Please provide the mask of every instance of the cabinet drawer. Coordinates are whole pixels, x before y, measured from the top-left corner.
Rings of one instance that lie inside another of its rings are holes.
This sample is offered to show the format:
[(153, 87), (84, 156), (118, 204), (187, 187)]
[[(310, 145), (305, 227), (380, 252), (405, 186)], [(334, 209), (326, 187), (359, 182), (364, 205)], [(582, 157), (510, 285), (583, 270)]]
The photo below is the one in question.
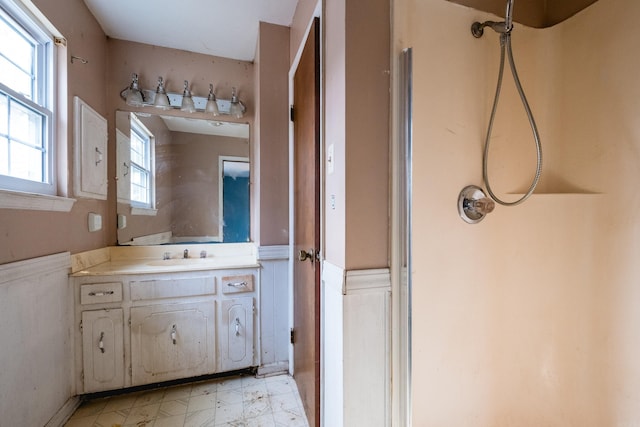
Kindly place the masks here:
[(85, 284), (80, 286), (80, 301), (82, 305), (103, 303), (122, 302), (122, 282), (111, 282), (109, 283), (105, 283)]
[(234, 294), (239, 293), (254, 292), (254, 274), (246, 274), (244, 275), (223, 276), (221, 279), (222, 294)]
[(134, 301), (167, 298), (196, 296), (207, 295), (214, 295), (216, 292), (215, 280), (213, 276), (206, 276), (204, 277), (165, 279), (161, 279), (141, 281), (134, 281), (130, 282), (131, 299)]

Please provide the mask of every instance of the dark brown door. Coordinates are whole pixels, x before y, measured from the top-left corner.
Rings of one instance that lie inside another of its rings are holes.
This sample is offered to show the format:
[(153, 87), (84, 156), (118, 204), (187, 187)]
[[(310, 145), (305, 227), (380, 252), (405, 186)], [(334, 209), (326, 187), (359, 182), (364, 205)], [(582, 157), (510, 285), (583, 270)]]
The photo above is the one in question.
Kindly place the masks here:
[(319, 94), (319, 22), (316, 18), (307, 40), (297, 69), (294, 76), (294, 105), (293, 109), (294, 137), (294, 250), (296, 257), (294, 265), (294, 374), (310, 427), (319, 427), (320, 413), (320, 264), (317, 258), (320, 242), (320, 179)]

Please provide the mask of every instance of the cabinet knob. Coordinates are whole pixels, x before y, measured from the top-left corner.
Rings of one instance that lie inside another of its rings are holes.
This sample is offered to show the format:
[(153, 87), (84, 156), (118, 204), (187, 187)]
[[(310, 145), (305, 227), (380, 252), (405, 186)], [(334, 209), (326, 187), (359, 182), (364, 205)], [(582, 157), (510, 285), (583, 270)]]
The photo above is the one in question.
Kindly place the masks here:
[(176, 325), (173, 325), (171, 331), (170, 335), (172, 340), (173, 344), (176, 345), (176, 338), (177, 336)]
[(240, 326), (241, 326), (239, 318), (236, 318), (235, 321), (235, 335), (238, 336), (240, 335)]
[(104, 332), (101, 332), (100, 335), (98, 346), (99, 350), (100, 348), (101, 353), (103, 353), (105, 352), (104, 345), (104, 341), (103, 343), (104, 337)]

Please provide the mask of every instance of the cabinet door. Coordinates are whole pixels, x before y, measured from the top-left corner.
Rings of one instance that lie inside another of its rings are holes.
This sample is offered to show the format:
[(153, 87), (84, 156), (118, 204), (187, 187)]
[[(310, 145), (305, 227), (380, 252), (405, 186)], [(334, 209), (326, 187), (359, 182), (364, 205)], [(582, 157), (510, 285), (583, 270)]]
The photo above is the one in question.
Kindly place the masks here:
[(157, 382), (206, 374), (215, 372), (215, 301), (184, 304), (165, 304), (131, 308), (131, 341), (132, 381), (134, 385)]
[(220, 337), (221, 339), (221, 367), (223, 371), (245, 368), (253, 365), (254, 348), (253, 344), (254, 340), (253, 328), (254, 324), (253, 305), (253, 297), (241, 297), (222, 301), (222, 321)]
[(82, 312), (82, 332), (83, 354), (84, 389), (85, 393), (121, 388), (124, 386), (124, 378), (123, 321), (123, 309), (112, 309), (110, 310), (95, 310)]
[(108, 183), (107, 176), (107, 145), (108, 139), (107, 120), (99, 114), (80, 98), (76, 96), (75, 101), (75, 148), (76, 163), (74, 169), (74, 187), (76, 196), (106, 200)]

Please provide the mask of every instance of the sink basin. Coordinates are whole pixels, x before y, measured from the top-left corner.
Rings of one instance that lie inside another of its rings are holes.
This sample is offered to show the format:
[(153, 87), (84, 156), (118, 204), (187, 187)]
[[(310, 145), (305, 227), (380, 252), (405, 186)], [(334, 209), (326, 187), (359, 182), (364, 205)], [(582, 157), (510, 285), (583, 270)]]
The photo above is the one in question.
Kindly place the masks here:
[(152, 266), (174, 266), (189, 265), (208, 264), (214, 261), (212, 258), (174, 258), (166, 260), (156, 260), (147, 262), (146, 264)]

